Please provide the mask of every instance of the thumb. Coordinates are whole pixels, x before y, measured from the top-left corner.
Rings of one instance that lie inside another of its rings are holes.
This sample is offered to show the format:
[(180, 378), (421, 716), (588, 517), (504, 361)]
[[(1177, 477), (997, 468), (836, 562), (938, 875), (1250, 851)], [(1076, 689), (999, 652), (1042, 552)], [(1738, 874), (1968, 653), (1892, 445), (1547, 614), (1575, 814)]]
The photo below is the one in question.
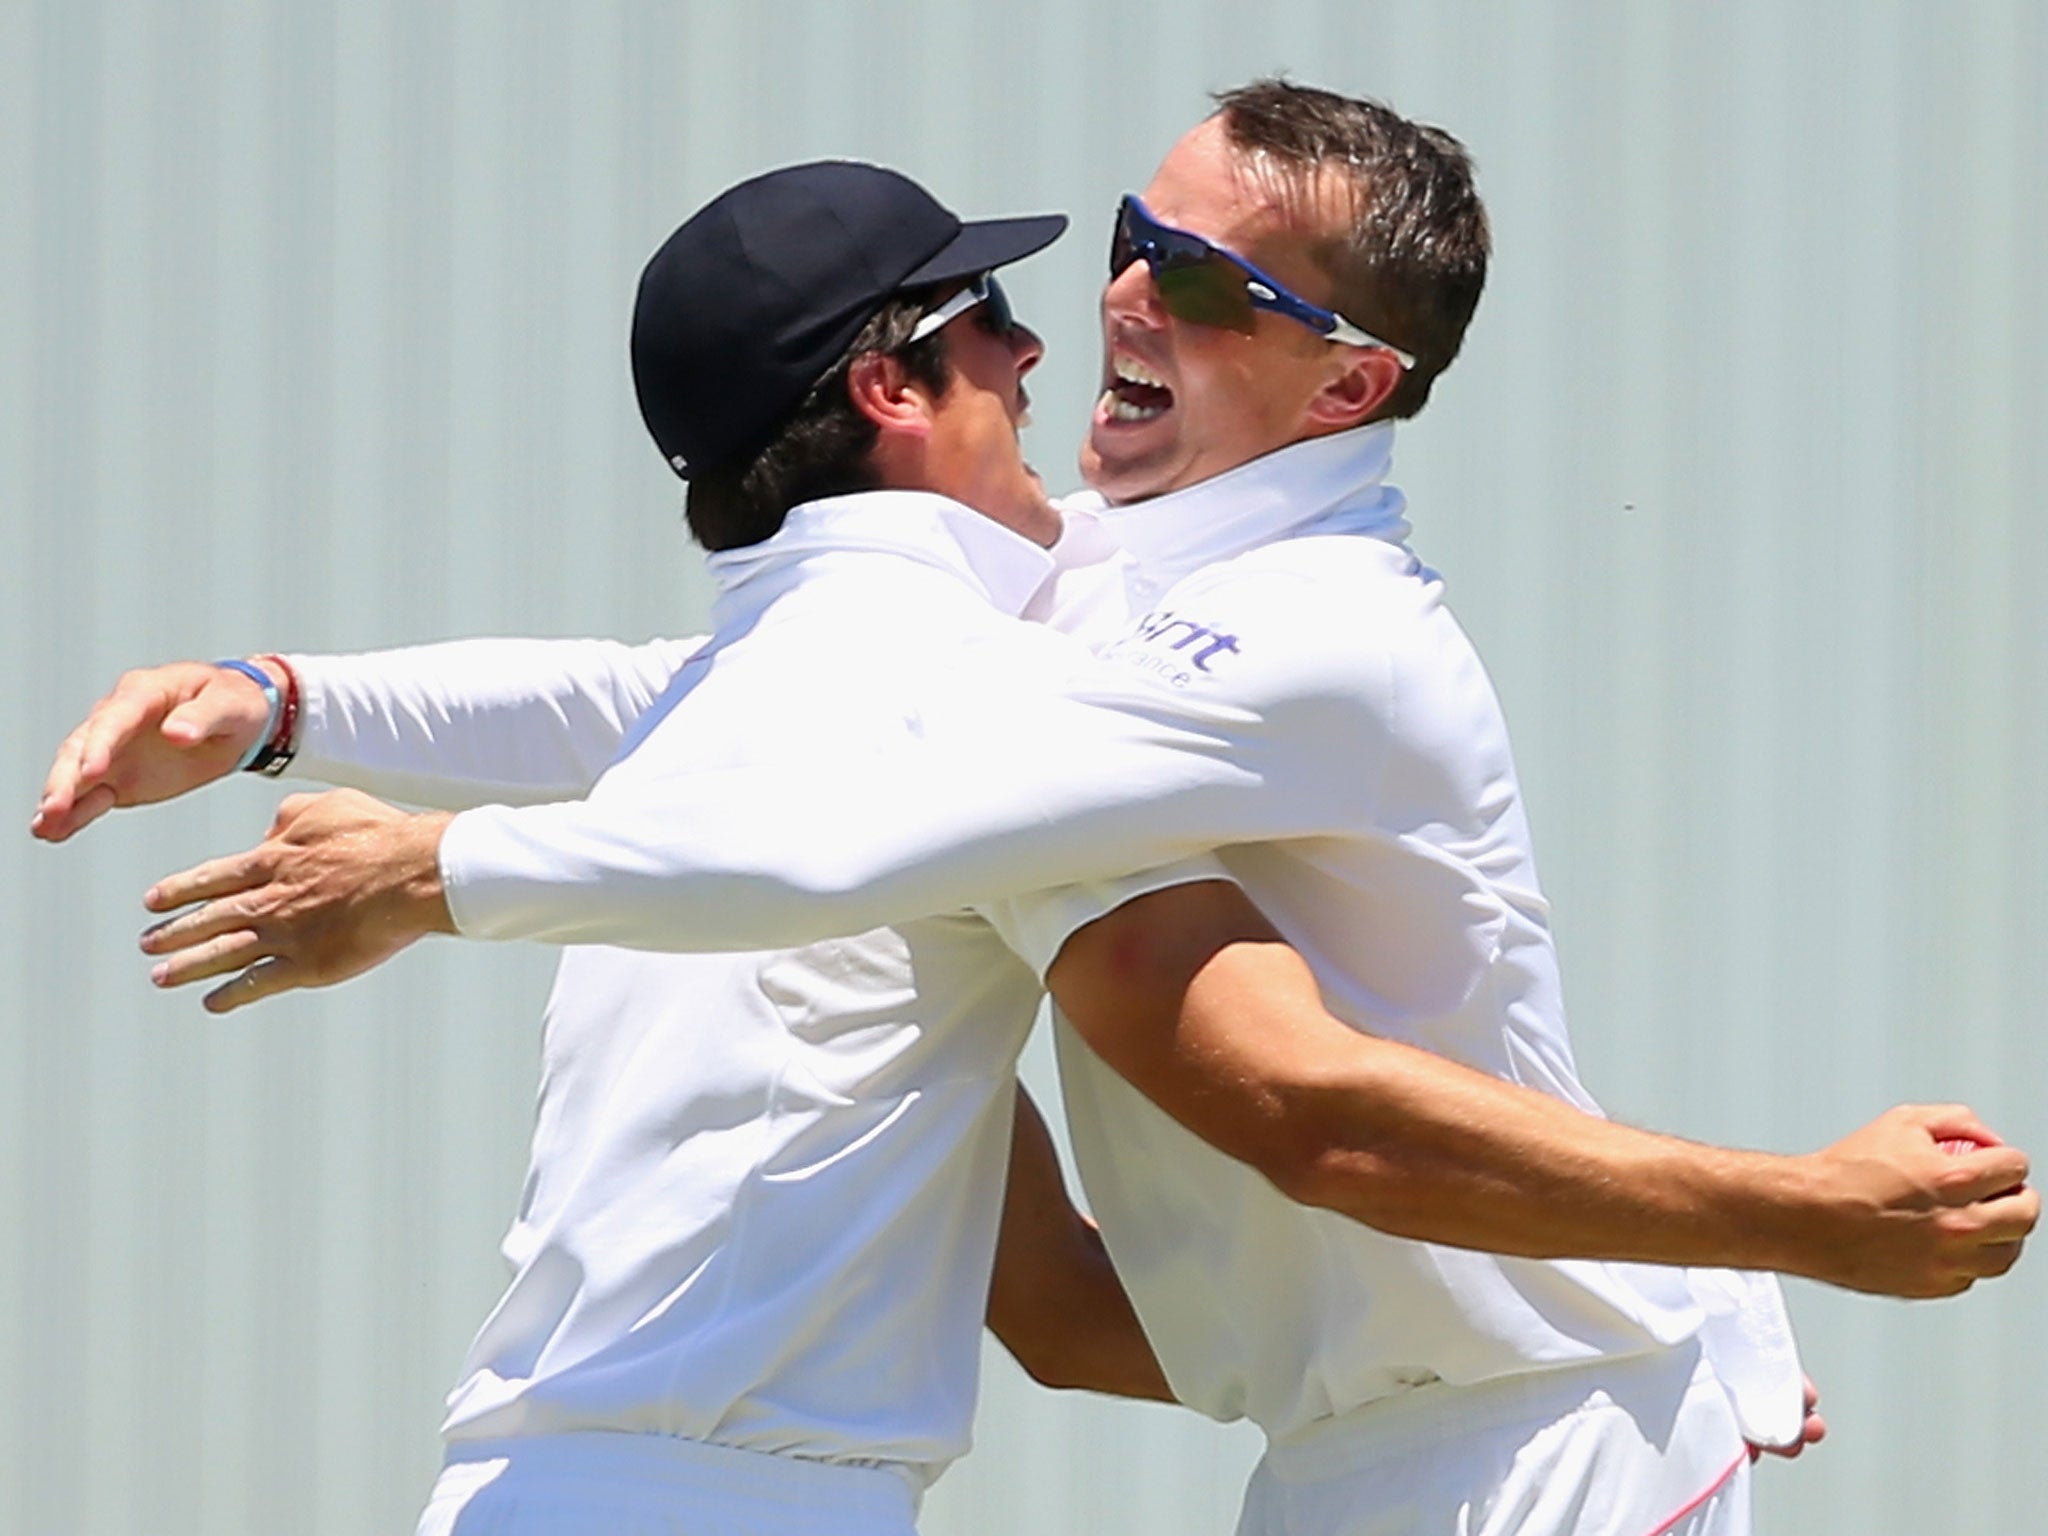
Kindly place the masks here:
[(234, 707), (234, 700), (222, 696), (223, 690), (209, 689), (179, 705), (166, 715), (160, 729), (164, 738), (174, 746), (193, 747), (209, 740), (230, 735), (241, 721), (242, 712)]

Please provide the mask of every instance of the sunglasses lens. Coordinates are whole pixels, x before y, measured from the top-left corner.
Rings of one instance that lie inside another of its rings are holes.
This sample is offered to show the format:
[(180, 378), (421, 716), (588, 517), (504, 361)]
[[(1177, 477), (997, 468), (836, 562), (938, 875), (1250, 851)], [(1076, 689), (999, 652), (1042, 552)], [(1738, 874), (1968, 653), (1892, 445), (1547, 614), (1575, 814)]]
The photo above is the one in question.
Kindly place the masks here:
[(1127, 203), (1120, 213), (1114, 226), (1109, 261), (1110, 275), (1112, 279), (1123, 272), (1139, 255), (1131, 229), (1132, 213)]
[(986, 295), (978, 311), (981, 322), (986, 330), (999, 337), (1009, 337), (1017, 327), (1017, 321), (1006, 294), (998, 281), (991, 275), (985, 281)]
[(1171, 316), (1186, 322), (1250, 333), (1255, 327), (1255, 315), (1242, 270), (1229, 257), (1193, 235), (1155, 223), (1127, 197), (1120, 209), (1113, 235), (1110, 264), (1112, 279), (1141, 257), (1147, 262), (1163, 306)]
[(1255, 314), (1242, 272), (1226, 259), (1211, 253), (1195, 261), (1154, 265), (1154, 280), (1163, 305), (1169, 314), (1189, 323), (1250, 333), (1255, 329)]

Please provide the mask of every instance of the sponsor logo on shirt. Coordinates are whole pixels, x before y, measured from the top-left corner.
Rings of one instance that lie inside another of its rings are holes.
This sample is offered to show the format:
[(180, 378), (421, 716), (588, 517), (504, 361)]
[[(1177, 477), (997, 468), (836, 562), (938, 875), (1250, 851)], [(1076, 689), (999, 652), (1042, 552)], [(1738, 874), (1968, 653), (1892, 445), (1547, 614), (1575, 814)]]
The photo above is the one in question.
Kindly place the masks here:
[(1216, 666), (1240, 651), (1239, 637), (1169, 610), (1155, 610), (1137, 621), (1129, 633), (1103, 650), (1105, 659), (1115, 659), (1153, 675), (1175, 688), (1185, 688), (1199, 675), (1213, 675)]

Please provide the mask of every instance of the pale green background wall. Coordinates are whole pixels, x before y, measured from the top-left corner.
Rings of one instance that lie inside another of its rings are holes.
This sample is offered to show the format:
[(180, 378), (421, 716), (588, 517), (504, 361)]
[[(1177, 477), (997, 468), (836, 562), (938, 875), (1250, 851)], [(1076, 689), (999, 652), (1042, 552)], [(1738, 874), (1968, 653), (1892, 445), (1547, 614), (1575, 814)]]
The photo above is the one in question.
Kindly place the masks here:
[[(24, 824), (52, 743), (125, 663), (264, 647), (343, 648), (476, 631), (645, 634), (689, 628), (704, 591), (628, 391), (622, 339), (637, 267), (672, 224), (730, 180), (796, 157), (857, 154), (905, 167), (970, 215), (1065, 207), (1079, 230), (1012, 285), (1048, 339), (1032, 452), (1062, 482), (1096, 373), (1091, 309), (1111, 205), (1204, 108), (1204, 91), (1277, 66), (1450, 125), (1476, 152), (1499, 235), (1496, 274), (1465, 356), (1398, 452), (1418, 535), (1490, 659), (1516, 727), (1589, 1081), (1618, 1114), (1714, 1139), (1806, 1149), (1901, 1097), (1966, 1097), (2018, 1140), (2048, 1147), (2040, 1018), (2048, 541), (2040, 514), (2048, 341), (2048, 11), (2034, 3), (1622, 3), (716, 4), (0, 0), (0, 651), (9, 665), (0, 800)], [(219, 1022), (146, 989), (131, 943), (148, 878), (260, 832), (273, 791), (245, 784), (107, 825), (64, 851), (0, 837), (0, 1423), (0, 1532), (405, 1531), (434, 1464), (437, 1400), (501, 1276), (493, 1251), (522, 1174), (546, 955), (437, 946), (350, 987)], [(1913, 1307), (1798, 1287), (1793, 1300), (1837, 1433), (1800, 1467), (1766, 1469), (1762, 1509), (1781, 1534), (2031, 1530), (2048, 1361), (2041, 1259), (1964, 1301)], [(1173, 1416), (1038, 1395), (992, 1367), (978, 1450), (932, 1496), (928, 1532), (1226, 1533), (1256, 1437)]]

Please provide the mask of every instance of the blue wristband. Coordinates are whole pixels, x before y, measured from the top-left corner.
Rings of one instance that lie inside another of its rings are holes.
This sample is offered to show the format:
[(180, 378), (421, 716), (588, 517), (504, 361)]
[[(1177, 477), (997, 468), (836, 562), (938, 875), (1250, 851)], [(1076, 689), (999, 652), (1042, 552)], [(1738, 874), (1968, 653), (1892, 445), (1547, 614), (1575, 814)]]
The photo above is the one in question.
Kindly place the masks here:
[(261, 667), (242, 659), (223, 659), (212, 663), (217, 667), (238, 672), (256, 682), (263, 692), (268, 708), (268, 712), (264, 728), (237, 763), (234, 772), (248, 769), (270, 741), (277, 728), (282, 704), (282, 697), (279, 687)]

